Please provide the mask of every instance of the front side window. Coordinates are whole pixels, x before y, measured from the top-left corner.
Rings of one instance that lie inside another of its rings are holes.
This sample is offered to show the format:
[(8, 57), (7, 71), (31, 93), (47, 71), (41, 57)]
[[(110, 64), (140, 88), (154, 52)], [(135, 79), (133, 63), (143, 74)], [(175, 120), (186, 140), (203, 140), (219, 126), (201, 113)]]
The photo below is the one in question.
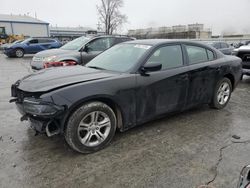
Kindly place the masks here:
[(210, 50), (207, 49), (208, 60), (210, 61), (215, 59), (214, 53)]
[(186, 45), (186, 48), (189, 61), (189, 64), (194, 64), (202, 62), (204, 62), (208, 61), (208, 59), (207, 50), (205, 48), (196, 46), (192, 46)]
[(32, 39), (34, 40), (30, 40), (29, 43), (32, 44), (37, 44), (38, 42), (38, 40), (36, 39)]
[(153, 54), (148, 60), (146, 64), (154, 63), (158, 63), (162, 64), (162, 70), (172, 68), (179, 67), (183, 65), (183, 61), (182, 50), (180, 45), (170, 45), (168, 46), (162, 47), (156, 50)]
[(101, 39), (97, 39), (91, 42), (87, 45), (88, 52), (95, 51), (103, 51), (111, 47), (113, 43), (113, 40), (115, 39), (111, 38), (99, 38)]

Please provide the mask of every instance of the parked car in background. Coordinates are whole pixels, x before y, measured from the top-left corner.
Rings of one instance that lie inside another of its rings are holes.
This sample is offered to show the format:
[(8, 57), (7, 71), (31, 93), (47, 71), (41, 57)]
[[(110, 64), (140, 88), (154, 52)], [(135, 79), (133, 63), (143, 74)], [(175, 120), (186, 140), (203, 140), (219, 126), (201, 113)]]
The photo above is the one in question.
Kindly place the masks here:
[(221, 42), (221, 41), (219, 42), (215, 41), (213, 42), (207, 42), (208, 45), (210, 45), (215, 48), (222, 52), (223, 54), (227, 55), (231, 55), (234, 48), (234, 47), (225, 42)]
[[(122, 43), (114, 46), (96, 57), (84, 66), (75, 66), (46, 69), (27, 76), (12, 85), (12, 102), (16, 102), (17, 107), (23, 116), (22, 120), (29, 119), (36, 132), (45, 133), (49, 136), (60, 134), (64, 135), (67, 142), (74, 150), (83, 153), (94, 152), (103, 148), (111, 141), (117, 129), (124, 131), (135, 126), (149, 121), (166, 114), (183, 111), (204, 104), (208, 104), (212, 107), (218, 109), (224, 108), (230, 100), (231, 94), (236, 87), (241, 77), (241, 59), (234, 56), (226, 56), (217, 50), (201, 43), (175, 40), (142, 40)], [(90, 45), (94, 48), (98, 47)]]
[(119, 43), (134, 40), (134, 38), (123, 36), (102, 36), (92, 37), (90, 36), (88, 37), (83, 36), (69, 42), (60, 48), (58, 49), (47, 50), (36, 54), (33, 58), (31, 62), (31, 68), (34, 70), (38, 70), (51, 67), (60, 66), (76, 65), (77, 64), (84, 65), (99, 54), (109, 48)]
[(17, 44), (22, 42), (24, 40), (17, 40), (12, 43), (8, 43), (0, 45), (0, 50), (3, 50), (7, 48), (12, 45)]
[(13, 44), (4, 49), (4, 54), (8, 56), (9, 57), (16, 57), (20, 58), (24, 56), (24, 54), (34, 54), (41, 51), (49, 49), (58, 48), (62, 46), (60, 42), (56, 39), (48, 38), (29, 38), (19, 43)]
[(245, 45), (249, 45), (250, 44), (250, 40), (246, 40), (244, 41), (240, 41), (236, 46), (236, 48), (238, 48)]
[(245, 45), (233, 50), (232, 54), (236, 56), (237, 56), (242, 59), (242, 65), (243, 71), (243, 75), (247, 75), (250, 76), (250, 43), (249, 45)]

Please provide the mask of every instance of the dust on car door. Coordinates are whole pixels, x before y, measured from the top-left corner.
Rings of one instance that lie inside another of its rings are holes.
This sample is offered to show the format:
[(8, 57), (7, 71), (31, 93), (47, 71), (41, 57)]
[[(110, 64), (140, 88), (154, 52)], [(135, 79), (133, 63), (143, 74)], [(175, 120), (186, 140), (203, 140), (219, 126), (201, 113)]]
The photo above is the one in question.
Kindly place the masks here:
[(163, 68), (159, 71), (149, 73), (149, 76), (137, 75), (137, 80), (138, 88), (136, 92), (137, 108), (136, 112), (137, 118), (138, 123), (147, 121), (149, 119), (158, 115), (182, 109), (186, 102), (188, 87), (189, 83), (188, 72), (188, 68), (183, 57), (182, 48), (181, 44), (173, 44), (160, 47), (154, 51), (145, 64), (156, 63), (161, 63)]

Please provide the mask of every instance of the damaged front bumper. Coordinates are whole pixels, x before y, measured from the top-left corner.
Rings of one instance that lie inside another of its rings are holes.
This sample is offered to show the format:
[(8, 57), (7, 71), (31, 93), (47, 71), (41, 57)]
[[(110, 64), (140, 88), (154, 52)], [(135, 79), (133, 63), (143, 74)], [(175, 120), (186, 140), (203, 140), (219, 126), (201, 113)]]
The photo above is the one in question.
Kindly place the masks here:
[(45, 102), (40, 99), (30, 98), (25, 98), (21, 100), (17, 98), (16, 99), (9, 101), (11, 102), (15, 102), (16, 104), (17, 110), (22, 114), (21, 121), (28, 120), (29, 120), (30, 123), (32, 128), (37, 132), (35, 133), (46, 133), (48, 137), (49, 136), (52, 136), (60, 133), (61, 131), (60, 127), (61, 129), (59, 118), (63, 113), (65, 111), (65, 107), (63, 106), (59, 106), (49, 102)]

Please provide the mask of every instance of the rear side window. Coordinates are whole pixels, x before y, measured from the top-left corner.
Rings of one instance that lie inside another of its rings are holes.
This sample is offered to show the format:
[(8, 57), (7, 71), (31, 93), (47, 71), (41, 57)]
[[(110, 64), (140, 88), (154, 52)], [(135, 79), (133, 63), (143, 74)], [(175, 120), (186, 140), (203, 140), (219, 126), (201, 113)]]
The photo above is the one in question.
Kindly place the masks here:
[(204, 48), (196, 46), (193, 46), (187, 45), (186, 48), (189, 60), (189, 64), (194, 64), (202, 62), (208, 61), (208, 59), (207, 50)]
[(229, 45), (226, 43), (221, 43), (221, 48), (229, 48)]
[(121, 42), (131, 41), (133, 39), (129, 38), (121, 38), (121, 40), (120, 38)]
[(183, 65), (183, 61), (182, 50), (180, 45), (170, 45), (168, 46), (162, 47), (155, 51), (152, 56), (148, 59), (147, 64), (154, 63), (160, 63), (162, 64), (162, 68), (163, 70), (166, 69), (179, 67)]
[(51, 43), (55, 41), (51, 39), (39, 39), (39, 41), (38, 39), (39, 43)]
[(219, 43), (214, 43), (212, 46), (217, 49), (221, 49), (221, 44)]

